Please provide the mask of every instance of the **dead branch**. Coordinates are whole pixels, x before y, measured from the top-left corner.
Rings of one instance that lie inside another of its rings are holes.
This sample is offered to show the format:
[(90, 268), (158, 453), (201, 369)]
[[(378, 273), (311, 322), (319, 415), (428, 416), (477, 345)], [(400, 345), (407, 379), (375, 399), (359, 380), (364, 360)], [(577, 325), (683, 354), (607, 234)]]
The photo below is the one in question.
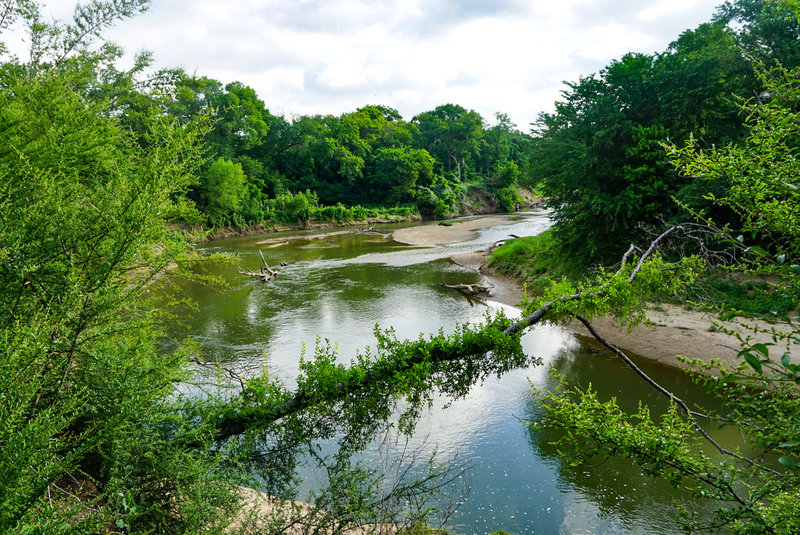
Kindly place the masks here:
[[(264, 257), (262, 252), (259, 250), (259, 254), (261, 258), (263, 265), (259, 272), (248, 271), (238, 268), (238, 273), (244, 275), (255, 277), (260, 279), (265, 283), (270, 281), (278, 276), (280, 272), (270, 268)], [(289, 265), (282, 261), (281, 266)]]
[(254, 277), (259, 279), (263, 282), (269, 282), (276, 277), (280, 272), (271, 270), (266, 271), (262, 267), (262, 271), (256, 272), (248, 271), (238, 268), (238, 273), (244, 275)]
[(598, 333), (587, 319), (577, 314), (572, 315), (583, 324), (594, 338), (617, 356), (649, 385), (678, 405), (687, 415), (698, 433), (721, 453), (735, 458), (774, 475), (783, 475), (768, 467), (760, 465), (751, 459), (740, 455), (723, 447), (708, 434), (697, 421), (696, 417), (708, 419), (708, 415), (691, 410), (686, 402), (662, 386), (650, 377), (629, 358), (625, 353), (602, 337)]
[(453, 285), (442, 283), (444, 287), (456, 290), (469, 296), (484, 295), (491, 296), (490, 290), (494, 286), (486, 286), (478, 284), (457, 284)]

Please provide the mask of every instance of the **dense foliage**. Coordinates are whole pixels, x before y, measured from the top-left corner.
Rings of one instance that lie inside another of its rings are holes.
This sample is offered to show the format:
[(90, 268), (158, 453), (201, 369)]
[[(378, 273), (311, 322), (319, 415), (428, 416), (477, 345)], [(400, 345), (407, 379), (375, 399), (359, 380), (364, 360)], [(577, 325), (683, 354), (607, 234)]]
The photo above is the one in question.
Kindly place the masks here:
[[(635, 414), (627, 414), (618, 407), (615, 400), (601, 401), (593, 391), (570, 390), (542, 396), (547, 416), (536, 425), (557, 427), (565, 432), (558, 444), (573, 463), (580, 464), (599, 455), (626, 455), (655, 477), (668, 478), (674, 485), (687, 487), (699, 496), (713, 498), (721, 504), (712, 521), (699, 521), (689, 515), (682, 519), (690, 530), (729, 531), (736, 533), (797, 533), (800, 529), (800, 431), (798, 425), (800, 366), (789, 354), (792, 347), (800, 342), (799, 317), (783, 329), (771, 328), (772, 343), (754, 342), (751, 337), (734, 333), (740, 345), (741, 366), (732, 370), (719, 363), (694, 362), (696, 379), (723, 403), (720, 412), (706, 415), (685, 405), (680, 399), (668, 392), (674, 409), (658, 421), (643, 407)], [(747, 248), (749, 265), (783, 278), (781, 285), (795, 295), (800, 287), (797, 217), (782, 217), (800, 206), (800, 185), (797, 168), (799, 126), (797, 109), (799, 69), (788, 70), (778, 67), (762, 73), (761, 80), (772, 96), (767, 104), (754, 99), (742, 107), (747, 119), (748, 134), (743, 145), (733, 143), (721, 148), (702, 149), (692, 139), (683, 147), (672, 146), (671, 157), (679, 171), (705, 181), (725, 177), (733, 184), (728, 194), (716, 201), (732, 207), (743, 218), (742, 230), (752, 237), (767, 236), (772, 252), (756, 246)], [(723, 444), (716, 444), (701, 429), (708, 422), (736, 426), (745, 438), (746, 449), (731, 451)], [(703, 454), (702, 443), (710, 441), (719, 455)], [(727, 229), (717, 229), (717, 236), (729, 235)]]
[[(127, 99), (135, 102), (136, 114), (128, 114), (125, 123), (138, 132), (141, 114), (166, 113), (183, 124), (199, 116), (209, 115), (214, 125), (206, 138), (207, 159), (198, 173), (199, 183), (187, 193), (199, 211), (189, 222), (204, 221), (215, 226), (298, 221), (296, 213), (283, 211), (275, 198), (300, 195), (310, 201), (309, 205), (380, 208), (400, 208), (389, 214), (403, 215), (411, 206), (425, 218), (457, 216), (466, 208), (465, 197), (469, 188), (480, 188), (502, 208), (512, 212), (519, 203), (515, 187), (527, 167), (529, 136), (520, 133), (504, 114), (497, 114), (497, 124), (489, 127), (478, 113), (449, 103), (405, 121), (395, 109), (371, 104), (340, 116), (302, 116), (290, 121), (270, 113), (253, 89), (237, 81), (225, 85), (213, 79), (192, 76), (178, 71), (170, 73), (169, 83), (156, 92), (128, 94)], [(325, 211), (300, 216), (300, 222), (313, 218), (326, 219)], [(339, 211), (339, 215), (355, 218), (360, 214)]]
[(642, 238), (641, 228), (686, 218), (681, 205), (711, 214), (720, 224), (737, 222), (737, 216), (705, 199), (708, 192), (722, 197), (730, 186), (730, 176), (701, 181), (672, 167), (660, 145), (667, 140), (680, 144), (692, 136), (704, 147), (721, 146), (744, 139), (744, 122), (736, 100), (762, 94), (764, 89), (753, 69), (754, 62), (781, 62), (788, 69), (799, 64), (797, 55), (800, 25), (790, 12), (761, 1), (746, 0), (723, 4), (714, 20), (685, 32), (661, 54), (629, 54), (611, 63), (599, 73), (569, 84), (554, 113), (541, 114), (535, 126), (534, 179), (543, 181), (543, 189), (554, 212), (556, 236), (568, 255), (579, 260), (614, 262), (631, 242)]

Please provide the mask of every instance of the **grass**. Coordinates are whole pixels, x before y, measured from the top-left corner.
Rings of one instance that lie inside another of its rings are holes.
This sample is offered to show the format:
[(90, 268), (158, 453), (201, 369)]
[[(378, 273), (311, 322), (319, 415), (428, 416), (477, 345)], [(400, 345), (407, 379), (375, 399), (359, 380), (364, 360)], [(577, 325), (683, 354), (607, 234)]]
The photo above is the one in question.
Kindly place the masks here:
[(554, 279), (559, 280), (563, 276), (574, 276), (582, 271), (578, 266), (563, 257), (561, 251), (550, 230), (535, 236), (508, 240), (494, 251), (485, 264), (500, 272), (520, 279), (528, 285), (528, 291), (533, 295), (541, 293), (550, 283)]
[(757, 279), (740, 281), (724, 273), (715, 273), (701, 280), (681, 297), (686, 300), (699, 301), (702, 308), (712, 308), (721, 311), (721, 318), (728, 319), (739, 316), (750, 317), (779, 318), (786, 318), (800, 307), (800, 296), (796, 288), (788, 287)]
[[(753, 278), (749, 280), (740, 280), (724, 272), (710, 274), (679, 296), (654, 296), (657, 301), (686, 305), (692, 304), (700, 308), (722, 310), (721, 319), (728, 319), (738, 316), (774, 319), (797, 315), (796, 311), (800, 308), (800, 290), (795, 286), (787, 286)], [(548, 230), (536, 236), (509, 240), (495, 250), (485, 264), (500, 272), (519, 279), (527, 284), (529, 295), (540, 295), (554, 280), (558, 281), (563, 277), (575, 279), (584, 274), (585, 270), (563, 253), (553, 235), (552, 231)], [(657, 303), (652, 308), (659, 311)]]

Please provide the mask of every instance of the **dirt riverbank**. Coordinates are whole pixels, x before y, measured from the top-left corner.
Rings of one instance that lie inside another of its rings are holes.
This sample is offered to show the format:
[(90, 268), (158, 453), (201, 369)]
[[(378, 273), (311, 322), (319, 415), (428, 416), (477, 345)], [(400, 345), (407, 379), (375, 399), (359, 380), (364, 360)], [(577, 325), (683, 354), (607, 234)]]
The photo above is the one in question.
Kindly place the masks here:
[(332, 221), (299, 223), (292, 225), (269, 225), (259, 224), (243, 227), (223, 227), (215, 229), (202, 237), (201, 242), (223, 239), (233, 238), (288, 231), (325, 230), (339, 228), (353, 228), (381, 224), (411, 222), (420, 220), (419, 216), (402, 217), (398, 216), (392, 216), (387, 218), (374, 218), (358, 221), (350, 221), (340, 222)]
[[(770, 332), (774, 329), (779, 331), (788, 329), (787, 323), (770, 323), (765, 321), (739, 318), (723, 322), (714, 314), (667, 304), (649, 305), (646, 315), (649, 321), (630, 330), (608, 318), (593, 318), (592, 323), (599, 334), (618, 347), (626, 351), (650, 358), (670, 366), (684, 366), (677, 357), (699, 358), (707, 362), (713, 359), (720, 359), (727, 367), (734, 367), (742, 361), (736, 356), (740, 349), (736, 338), (723, 333), (718, 326), (733, 330), (745, 336), (752, 335), (754, 341), (773, 343)], [(491, 251), (484, 250), (457, 255), (451, 259), (459, 264), (480, 271), (493, 286), (491, 299), (510, 305), (519, 305), (523, 296), (522, 283), (484, 266)], [(448, 236), (438, 227), (421, 226), (413, 228), (412, 243), (419, 245), (444, 243)], [(787, 350), (791, 355), (792, 362), (800, 363), (800, 345), (794, 344), (788, 345), (777, 343), (770, 352), (776, 360)], [(498, 224), (493, 217), (469, 221), (470, 226), (476, 229)], [(590, 336), (584, 326), (576, 321), (568, 327), (578, 335)], [(753, 326), (766, 332), (754, 334), (747, 326)], [(399, 241), (410, 238), (404, 235)], [(471, 236), (467, 231), (466, 240)]]

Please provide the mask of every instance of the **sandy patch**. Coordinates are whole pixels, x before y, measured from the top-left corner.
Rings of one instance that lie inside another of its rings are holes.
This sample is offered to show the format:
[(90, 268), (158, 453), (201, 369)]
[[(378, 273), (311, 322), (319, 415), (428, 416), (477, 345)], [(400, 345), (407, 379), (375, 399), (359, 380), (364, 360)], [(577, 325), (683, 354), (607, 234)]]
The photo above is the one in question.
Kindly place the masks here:
[[(693, 310), (688, 310), (678, 306), (661, 304), (652, 306), (645, 312), (652, 325), (639, 325), (630, 331), (608, 318), (595, 318), (592, 322), (596, 330), (610, 342), (620, 348), (670, 365), (683, 366), (677, 358), (678, 355), (691, 358), (698, 358), (706, 362), (716, 358), (721, 360), (728, 367), (734, 367), (743, 361), (736, 356), (740, 350), (738, 338), (722, 333), (715, 325), (721, 325), (745, 336), (752, 335), (752, 342), (773, 343), (771, 330), (786, 331), (790, 326), (785, 323), (771, 323), (761, 320), (740, 318), (722, 323), (714, 314)], [(777, 342), (770, 350), (771, 359), (778, 361), (784, 352), (789, 352), (793, 363), (800, 363), (800, 345)], [(575, 333), (590, 336), (583, 325), (576, 322), (569, 326)], [(754, 334), (750, 326), (767, 331)]]
[(262, 529), (268, 529), (272, 532), (288, 535), (304, 535), (310, 533), (316, 533), (320, 535), (339, 533), (343, 535), (358, 535), (377, 534), (394, 535), (399, 531), (395, 526), (387, 524), (366, 524), (345, 529), (336, 529), (330, 523), (334, 521), (324, 513), (310, 504), (297, 501), (281, 500), (247, 487), (240, 487), (239, 491), (243, 508), (239, 517), (229, 527), (229, 532), (239, 529), (246, 523), (248, 527), (247, 533), (267, 533)]
[(479, 229), (506, 224), (510, 222), (510, 217), (495, 216), (454, 222), (449, 226), (434, 224), (402, 228), (394, 231), (393, 237), (397, 242), (413, 245), (429, 245), (454, 243), (468, 241), (474, 237)]

